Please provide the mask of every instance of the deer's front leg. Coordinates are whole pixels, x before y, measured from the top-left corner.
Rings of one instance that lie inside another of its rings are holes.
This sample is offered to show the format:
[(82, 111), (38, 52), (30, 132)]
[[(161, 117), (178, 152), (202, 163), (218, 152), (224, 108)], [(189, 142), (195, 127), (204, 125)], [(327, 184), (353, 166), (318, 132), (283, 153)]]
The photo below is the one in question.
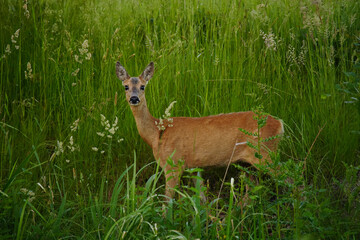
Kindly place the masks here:
[(180, 178), (182, 171), (181, 169), (169, 166), (166, 166), (165, 169), (165, 173), (166, 185), (165, 194), (167, 197), (167, 201), (168, 201), (174, 197), (174, 189), (179, 183)]

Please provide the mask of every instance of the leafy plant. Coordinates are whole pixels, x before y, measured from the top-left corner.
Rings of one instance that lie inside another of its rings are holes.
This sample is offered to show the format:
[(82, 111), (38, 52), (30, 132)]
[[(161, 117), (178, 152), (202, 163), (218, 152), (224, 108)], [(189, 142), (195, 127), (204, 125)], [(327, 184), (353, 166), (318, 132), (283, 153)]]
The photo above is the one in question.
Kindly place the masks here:
[[(346, 95), (347, 100), (344, 102), (347, 104), (351, 104), (355, 105), (357, 109), (359, 114), (360, 114), (360, 64), (359, 59), (357, 59), (353, 66), (354, 71), (349, 72), (345, 72), (345, 74), (348, 78), (348, 81), (344, 81), (340, 83), (335, 85), (336, 89)], [(360, 53), (360, 37), (357, 37), (357, 41), (359, 42), (354, 44), (356, 48), (355, 50), (359, 55)], [(357, 134), (360, 134), (359, 130)]]

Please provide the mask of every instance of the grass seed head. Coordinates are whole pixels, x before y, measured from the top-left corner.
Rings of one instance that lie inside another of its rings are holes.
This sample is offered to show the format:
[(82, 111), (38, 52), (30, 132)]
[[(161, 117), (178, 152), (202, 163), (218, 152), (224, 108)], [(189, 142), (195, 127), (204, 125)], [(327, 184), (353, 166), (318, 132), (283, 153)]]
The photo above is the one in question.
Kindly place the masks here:
[(61, 155), (63, 152), (64, 154), (64, 151), (63, 142), (59, 141), (57, 141), (57, 144), (55, 152), (57, 156), (58, 154), (58, 156)]
[(260, 35), (263, 39), (267, 49), (269, 50), (276, 51), (277, 49), (278, 40), (277, 35), (276, 37), (274, 33), (273, 35), (271, 28), (268, 34), (264, 33), (261, 29), (260, 31)]
[(73, 76), (77, 76), (78, 72), (79, 72), (80, 68), (78, 68), (73, 72), (70, 74)]
[(24, 11), (24, 15), (25, 15), (28, 20), (30, 16), (30, 13), (28, 9), (28, 0), (24, 0), (24, 4), (23, 7)]
[(101, 137), (104, 137), (106, 135), (102, 132), (97, 132), (97, 135)]
[(27, 64), (27, 71), (25, 71), (25, 79), (32, 79), (33, 77), (32, 70), (33, 72), (31, 64), (29, 61)]
[(75, 132), (78, 128), (79, 124), (79, 120), (81, 119), (78, 119), (74, 121), (70, 127), (71, 131), (71, 132)]
[(10, 43), (9, 45), (8, 43), (5, 49), (5, 53), (8, 55), (12, 54), (11, 53)]

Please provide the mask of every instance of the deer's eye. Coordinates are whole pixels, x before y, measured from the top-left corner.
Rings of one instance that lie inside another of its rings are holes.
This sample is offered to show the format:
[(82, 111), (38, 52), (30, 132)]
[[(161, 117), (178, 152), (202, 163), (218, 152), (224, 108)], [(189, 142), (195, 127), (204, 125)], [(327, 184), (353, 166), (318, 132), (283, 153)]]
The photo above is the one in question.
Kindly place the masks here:
[(129, 90), (129, 86), (127, 85), (124, 86), (124, 87), (126, 91)]
[(140, 90), (144, 91), (145, 90), (145, 86), (143, 85), (141, 85)]

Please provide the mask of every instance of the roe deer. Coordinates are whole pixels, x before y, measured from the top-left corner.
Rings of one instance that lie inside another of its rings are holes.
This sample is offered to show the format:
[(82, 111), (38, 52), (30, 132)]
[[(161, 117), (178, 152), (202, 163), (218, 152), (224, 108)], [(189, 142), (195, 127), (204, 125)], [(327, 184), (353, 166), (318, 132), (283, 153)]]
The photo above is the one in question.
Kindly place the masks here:
[[(242, 161), (252, 165), (257, 164), (264, 164), (271, 161), (268, 155), (268, 150), (275, 151), (278, 144), (279, 138), (264, 142), (261, 150), (262, 160), (254, 156), (255, 150), (246, 144), (247, 141), (256, 142), (256, 137), (247, 135), (238, 129), (240, 128), (252, 133), (258, 131), (257, 121), (254, 119), (255, 113), (250, 111), (224, 114), (196, 118), (194, 117), (173, 117), (169, 127), (159, 129), (155, 122), (160, 122), (150, 114), (147, 106), (145, 96), (145, 88), (148, 82), (152, 78), (154, 71), (154, 65), (152, 61), (139, 77), (130, 77), (123, 66), (118, 61), (116, 64), (116, 71), (117, 77), (121, 80), (126, 92), (126, 99), (129, 104), (135, 119), (139, 134), (147, 144), (151, 146), (155, 158), (164, 170), (166, 181), (166, 194), (169, 198), (173, 198), (173, 189), (177, 184), (184, 168), (204, 167), (215, 166), (224, 166), (237, 161)], [(263, 139), (283, 134), (284, 130), (282, 121), (275, 118), (269, 115), (265, 126), (260, 129), (260, 137)], [(175, 164), (168, 164), (167, 161), (172, 154), (172, 159)], [(177, 164), (180, 159), (185, 163), (179, 168)]]

